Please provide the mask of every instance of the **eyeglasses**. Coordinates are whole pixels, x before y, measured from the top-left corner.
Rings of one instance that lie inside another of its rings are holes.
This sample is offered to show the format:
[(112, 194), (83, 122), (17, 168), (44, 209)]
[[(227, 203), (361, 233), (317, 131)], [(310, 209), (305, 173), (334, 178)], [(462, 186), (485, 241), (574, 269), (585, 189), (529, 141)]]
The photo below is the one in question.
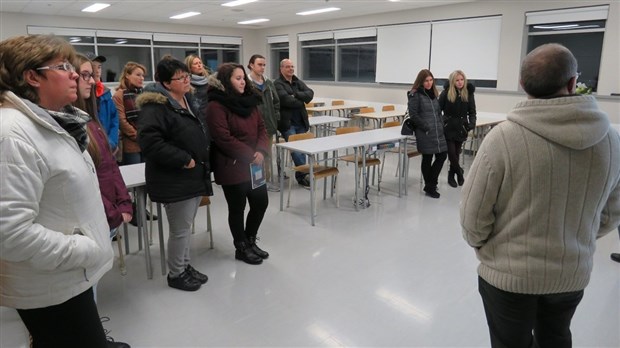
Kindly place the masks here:
[(87, 82), (88, 81), (92, 78), (94, 79), (94, 73), (84, 72), (79, 73), (79, 74), (83, 80)]
[(180, 81), (188, 81), (189, 79), (189, 75), (183, 75), (183, 76), (176, 78), (171, 78), (171, 80)]
[(37, 71), (44, 70), (61, 70), (66, 71), (71, 73), (76, 72), (76, 71), (75, 67), (71, 64), (67, 62), (63, 62), (62, 64), (50, 66), (45, 66), (37, 68), (36, 69)]

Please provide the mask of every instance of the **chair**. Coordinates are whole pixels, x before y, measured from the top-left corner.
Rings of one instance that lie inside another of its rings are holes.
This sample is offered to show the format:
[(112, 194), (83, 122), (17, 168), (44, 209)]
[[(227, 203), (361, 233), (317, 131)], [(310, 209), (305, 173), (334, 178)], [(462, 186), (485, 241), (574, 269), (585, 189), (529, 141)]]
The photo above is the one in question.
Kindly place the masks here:
[(331, 105), (333, 106), (344, 105), (344, 100), (332, 100)]
[[(339, 160), (349, 163), (355, 163), (361, 170), (364, 163), (364, 159), (360, 158), (356, 158), (355, 154), (351, 155), (347, 155), (339, 157)], [(357, 126), (353, 126), (351, 127), (342, 127), (336, 128), (336, 135), (346, 134), (350, 133), (361, 132), (361, 128)], [(378, 158), (366, 156), (365, 163), (366, 167), (374, 167), (378, 166), (382, 163)], [(378, 191), (380, 191), (381, 173), (379, 173), (378, 182)], [(359, 173), (357, 178), (356, 176), (356, 185), (359, 185)], [(374, 170), (373, 172), (373, 185), (374, 183)]]
[[(207, 228), (206, 232), (210, 233), (209, 234), (210, 240), (210, 249), (213, 249), (214, 245), (213, 241), (212, 228), (211, 216), (210, 209), (210, 204), (211, 204), (209, 196), (203, 196), (199, 205), (199, 207), (206, 206), (206, 210)], [(195, 219), (192, 225), (192, 234), (196, 233), (195, 232)]]
[[(407, 150), (407, 158), (410, 159), (417, 156), (422, 155), (416, 150), (418, 149), (411, 149)], [(383, 128), (394, 127), (399, 126), (401, 125), (400, 121), (392, 121), (384, 123)], [(396, 153), (400, 153), (400, 149), (389, 149), (388, 152)], [(415, 141), (410, 141), (407, 145), (415, 146)], [(380, 173), (380, 177), (381, 177), (383, 170), (384, 164), (383, 162), (381, 168)], [(397, 167), (396, 174), (395, 176), (398, 176), (398, 173), (400, 169), (401, 168)], [(384, 155), (385, 157), (385, 152)], [(408, 172), (408, 167), (407, 170)]]
[[(311, 107), (315, 107), (316, 105), (316, 103), (312, 102), (308, 102), (310, 103), (305, 103), (305, 107), (307, 108)], [(307, 111), (308, 116), (310, 117), (314, 115), (314, 111)]]
[[(335, 188), (336, 193), (336, 207), (339, 207), (339, 200), (337, 178), (338, 173), (339, 175), (339, 170), (335, 167), (320, 165), (314, 165), (313, 169), (314, 185), (313, 198), (315, 206), (315, 212), (317, 203), (316, 196), (316, 183), (321, 179), (325, 179), (328, 177), (333, 177), (333, 188)], [(311, 139), (316, 136), (312, 133), (301, 133), (299, 134), (294, 134), (289, 136), (289, 142)], [(307, 174), (310, 172), (310, 165), (308, 164), (297, 166), (292, 166), (291, 171), (292, 169), (291, 177), (294, 176), (294, 172), (301, 172)], [(287, 202), (287, 208), (290, 207), (290, 201), (293, 179), (289, 179), (289, 186)], [(326, 189), (324, 189), (324, 200), (326, 197)]]
[(395, 106), (393, 105), (385, 105), (382, 107), (382, 111), (393, 111), (395, 110)]
[(358, 113), (371, 113), (375, 112), (375, 111), (374, 107), (363, 107), (361, 108), (360, 108)]

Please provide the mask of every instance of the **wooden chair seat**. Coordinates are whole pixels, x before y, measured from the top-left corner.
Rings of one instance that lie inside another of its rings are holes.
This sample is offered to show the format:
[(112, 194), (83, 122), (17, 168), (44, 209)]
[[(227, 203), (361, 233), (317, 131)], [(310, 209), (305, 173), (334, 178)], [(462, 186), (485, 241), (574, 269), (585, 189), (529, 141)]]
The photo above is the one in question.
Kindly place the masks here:
[[(346, 162), (353, 163), (357, 162), (358, 167), (360, 167), (363, 165), (363, 161), (361, 158), (355, 159), (355, 155), (347, 155), (339, 157), (339, 159)], [(379, 165), (381, 164), (381, 161), (377, 158), (371, 157), (367, 157), (365, 162), (367, 167)]]

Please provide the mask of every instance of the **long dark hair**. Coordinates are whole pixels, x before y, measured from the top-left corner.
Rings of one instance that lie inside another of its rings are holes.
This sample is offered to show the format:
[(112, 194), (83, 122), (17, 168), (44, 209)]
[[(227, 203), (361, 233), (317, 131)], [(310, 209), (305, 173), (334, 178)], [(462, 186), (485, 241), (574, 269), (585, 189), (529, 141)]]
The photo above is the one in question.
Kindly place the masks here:
[(222, 84), (224, 87), (226, 95), (238, 95), (232, 85), (230, 81), (234, 70), (238, 68), (242, 70), (244, 74), (245, 85), (243, 95), (259, 95), (256, 91), (245, 70), (243, 66), (239, 64), (235, 63), (224, 63), (219, 66), (217, 73), (217, 78)]
[(425, 79), (429, 76), (433, 78), (433, 84), (431, 88), (435, 96), (438, 96), (439, 94), (436, 86), (435, 79), (432, 73), (429, 69), (422, 69), (418, 74), (414, 83), (412, 87), (412, 91), (414, 91), (421, 87), (424, 88), (423, 86)]

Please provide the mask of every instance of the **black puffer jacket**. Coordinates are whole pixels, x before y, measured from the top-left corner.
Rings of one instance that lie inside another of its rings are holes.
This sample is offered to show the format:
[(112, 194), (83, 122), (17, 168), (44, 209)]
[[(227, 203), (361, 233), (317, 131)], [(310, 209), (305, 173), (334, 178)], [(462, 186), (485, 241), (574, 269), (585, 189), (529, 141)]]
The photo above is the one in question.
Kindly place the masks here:
[(476, 107), (474, 95), (475, 87), (469, 82), (466, 87), (468, 92), (468, 101), (464, 103), (461, 99), (461, 93), (457, 88), (457, 97), (455, 102), (450, 102), (447, 97), (449, 87), (449, 83), (446, 83), (439, 97), (439, 101), (440, 107), (443, 112), (444, 126), (444, 132), (446, 140), (462, 142), (466, 140), (468, 132), (476, 126)]
[(292, 79), (292, 83), (289, 83), (281, 74), (274, 82), (280, 102), (280, 119), (278, 123), (278, 130), (283, 133), (291, 128), (291, 118), (294, 113), (300, 113), (307, 131), (309, 128), (308, 114), (305, 107), (305, 103), (309, 103), (314, 97), (314, 92), (302, 81), (295, 76)]
[[(138, 140), (143, 154), (146, 158), (146, 190), (154, 202), (171, 203), (185, 200), (195, 197), (213, 194), (210, 178), (209, 157), (209, 142), (208, 134), (204, 125), (196, 116), (198, 111), (194, 109), (191, 93), (186, 94), (187, 104), (194, 110), (189, 111), (183, 108), (172, 98), (161, 84), (157, 83), (154, 87), (147, 88), (136, 100), (137, 105), (140, 109), (141, 121), (138, 131)], [(191, 169), (183, 168), (189, 163), (193, 158), (197, 166)]]
[(421, 87), (416, 90), (407, 92), (408, 100), (408, 110), (410, 117), (416, 126), (415, 133), (417, 149), (421, 154), (435, 154), (447, 151), (447, 146), (443, 130), (444, 130), (440, 107), (436, 95), (430, 94)]

